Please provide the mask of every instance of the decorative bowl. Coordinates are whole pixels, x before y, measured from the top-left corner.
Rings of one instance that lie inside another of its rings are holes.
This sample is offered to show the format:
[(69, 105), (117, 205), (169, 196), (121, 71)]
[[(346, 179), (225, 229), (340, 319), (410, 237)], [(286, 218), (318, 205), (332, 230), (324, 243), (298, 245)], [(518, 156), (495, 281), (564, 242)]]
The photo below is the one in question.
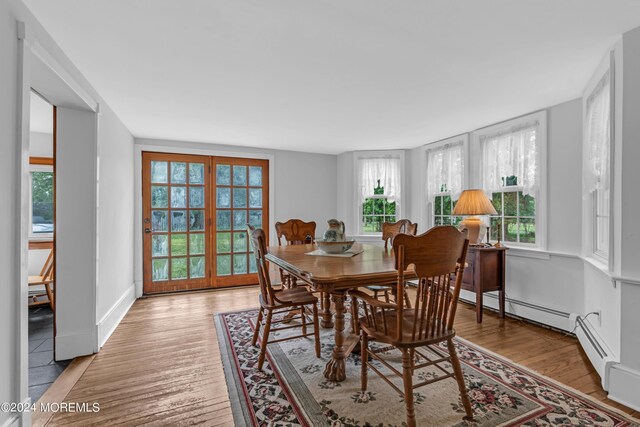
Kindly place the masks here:
[(352, 247), (355, 242), (355, 239), (351, 239), (343, 241), (327, 241), (324, 239), (316, 239), (316, 243), (320, 249), (326, 253), (333, 254), (343, 253), (347, 251)]

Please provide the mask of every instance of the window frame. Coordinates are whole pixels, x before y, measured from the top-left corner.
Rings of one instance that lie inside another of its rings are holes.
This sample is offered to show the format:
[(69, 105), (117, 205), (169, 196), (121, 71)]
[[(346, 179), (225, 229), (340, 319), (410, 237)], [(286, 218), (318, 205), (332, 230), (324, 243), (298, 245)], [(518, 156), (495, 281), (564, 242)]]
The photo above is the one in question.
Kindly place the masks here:
[[(615, 81), (615, 53), (612, 49), (605, 56), (594, 73), (584, 91), (582, 99), (582, 113), (583, 137), (582, 150), (585, 157), (588, 149), (585, 129), (587, 125), (587, 116), (588, 110), (587, 105), (588, 99), (592, 96), (607, 72), (609, 73), (609, 92), (610, 100), (609, 107), (610, 118), (608, 184), (609, 197), (608, 214), (608, 225), (606, 229), (608, 244), (608, 252), (598, 249), (598, 204), (597, 200), (599, 192), (598, 188), (584, 195), (583, 216), (585, 223), (583, 227), (583, 254), (592, 258), (605, 265), (609, 271), (613, 271), (614, 251), (614, 206), (615, 130), (615, 94), (616, 90)], [(583, 167), (583, 180), (587, 178)]]
[[(50, 162), (45, 158), (31, 158), (29, 166), (29, 189), (28, 187), (29, 195), (29, 230), (28, 237), (30, 241), (53, 241), (55, 229), (50, 233), (33, 233), (33, 180), (33, 172), (47, 172), (54, 173), (53, 158)], [(54, 205), (53, 209), (55, 210), (55, 194), (54, 197)], [(55, 178), (54, 180), (54, 193), (55, 191)], [(55, 211), (54, 216), (55, 218)], [(54, 226), (55, 228), (55, 221)]]
[[(462, 182), (463, 184), (463, 190), (469, 188), (469, 180), (470, 176), (469, 171), (469, 134), (463, 134), (432, 143), (423, 146), (424, 154), (423, 152), (424, 166), (424, 175), (421, 182), (426, 183), (428, 174), (427, 168), (428, 166), (428, 156), (430, 151), (441, 148), (446, 145), (454, 145), (460, 143), (462, 144), (462, 153), (464, 162)], [(434, 200), (429, 200), (428, 194), (425, 192), (426, 204), (426, 222), (429, 228), (435, 226), (435, 207)], [(451, 195), (450, 191), (445, 192), (440, 192), (434, 195), (435, 197), (442, 196)]]
[[(500, 192), (492, 192), (502, 194), (502, 198), (501, 215), (488, 215), (488, 220), (490, 225), (491, 218), (501, 218), (503, 222), (502, 223), (501, 237), (500, 242), (509, 246), (517, 245), (518, 246), (527, 247), (534, 244), (524, 242), (520, 242), (520, 235), (518, 232), (518, 240), (517, 242), (505, 240), (504, 225), (504, 218), (515, 218), (519, 223), (521, 219), (528, 219), (533, 218), (530, 216), (526, 216), (520, 215), (520, 205), (518, 193), (522, 193), (524, 187), (517, 185), (512, 186), (505, 186)], [(504, 197), (505, 193), (516, 193), (516, 199), (517, 215), (509, 215), (505, 216), (504, 211)], [(491, 239), (491, 230), (489, 228), (488, 241), (495, 242), (496, 240)], [(533, 217), (536, 223), (537, 225), (537, 217), (538, 209), (536, 204), (536, 216)], [(536, 242), (538, 239), (537, 233), (538, 229), (536, 226)], [(493, 195), (488, 199), (492, 200)]]
[[(543, 110), (498, 123), (472, 132), (469, 153), (469, 159), (478, 159), (469, 163), (471, 179), (471, 188), (482, 188), (482, 172), (484, 166), (482, 156), (481, 139), (507, 133), (513, 133), (514, 129), (525, 127), (537, 122), (536, 141), (538, 145), (537, 157), (538, 166), (539, 193), (536, 197), (536, 213), (535, 217), (536, 227), (536, 243), (508, 242), (509, 247), (538, 250), (547, 250), (547, 244), (547, 178), (548, 174), (547, 161), (547, 137), (548, 133), (547, 122), (547, 111)], [(505, 186), (501, 191), (514, 191), (513, 187), (523, 189), (519, 186)]]
[[(354, 156), (353, 162), (354, 180), (354, 212), (355, 216), (353, 224), (356, 224), (356, 236), (382, 236), (382, 232), (367, 232), (363, 231), (363, 205), (359, 201), (359, 197), (358, 193), (360, 186), (360, 161), (370, 159), (379, 159), (394, 158), (400, 160), (400, 194), (396, 201), (396, 214), (395, 212), (396, 221), (402, 218), (404, 194), (405, 194), (405, 154), (404, 150), (382, 150), (378, 151), (357, 151)], [(375, 195), (371, 198), (385, 198), (385, 195)]]

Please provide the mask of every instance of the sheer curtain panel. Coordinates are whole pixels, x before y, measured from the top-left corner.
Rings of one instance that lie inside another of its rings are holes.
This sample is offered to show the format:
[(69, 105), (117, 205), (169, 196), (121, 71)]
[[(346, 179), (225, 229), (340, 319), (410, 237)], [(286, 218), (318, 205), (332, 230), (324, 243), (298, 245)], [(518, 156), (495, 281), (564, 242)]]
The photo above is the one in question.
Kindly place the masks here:
[(359, 204), (363, 203), (365, 199), (373, 196), (379, 180), (380, 180), (380, 186), (384, 188), (384, 195), (389, 202), (399, 201), (401, 188), (401, 159), (394, 157), (385, 157), (383, 158), (364, 158), (359, 160), (358, 184), (359, 188)]
[(539, 122), (531, 125), (494, 135), (484, 137), (480, 139), (482, 158), (482, 188), (489, 194), (495, 191), (501, 191), (507, 184), (507, 177), (517, 176), (517, 186), (521, 187), (524, 195), (537, 196), (539, 184), (538, 170), (539, 164), (538, 155), (539, 151), (537, 137)]
[(583, 191), (585, 196), (590, 195), (596, 189), (600, 190), (609, 189), (610, 119), (611, 115), (610, 108), (610, 73), (607, 71), (586, 101), (586, 110), (584, 136), (585, 134), (586, 146)]
[(452, 144), (447, 144), (440, 147), (429, 150), (427, 154), (427, 200), (430, 202), (434, 200), (435, 195), (444, 192), (449, 192), (451, 196), (452, 200), (457, 200), (462, 192), (464, 171), (463, 142)]

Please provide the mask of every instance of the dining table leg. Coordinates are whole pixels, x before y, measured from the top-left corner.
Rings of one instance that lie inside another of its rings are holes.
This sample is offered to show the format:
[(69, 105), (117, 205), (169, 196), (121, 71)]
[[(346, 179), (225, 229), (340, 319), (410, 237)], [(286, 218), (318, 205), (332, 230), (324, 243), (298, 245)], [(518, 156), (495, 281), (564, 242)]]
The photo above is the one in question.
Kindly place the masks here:
[(345, 358), (349, 355), (353, 348), (358, 342), (358, 336), (351, 334), (345, 334), (344, 329), (345, 310), (344, 303), (346, 291), (340, 291), (332, 293), (332, 298), (334, 303), (335, 315), (335, 340), (332, 354), (332, 358), (327, 364), (324, 371), (324, 376), (331, 381), (338, 382), (346, 380)]
[(323, 328), (330, 328), (334, 327), (333, 318), (333, 314), (331, 310), (331, 294), (328, 292), (322, 292), (323, 303), (321, 321), (320, 323)]

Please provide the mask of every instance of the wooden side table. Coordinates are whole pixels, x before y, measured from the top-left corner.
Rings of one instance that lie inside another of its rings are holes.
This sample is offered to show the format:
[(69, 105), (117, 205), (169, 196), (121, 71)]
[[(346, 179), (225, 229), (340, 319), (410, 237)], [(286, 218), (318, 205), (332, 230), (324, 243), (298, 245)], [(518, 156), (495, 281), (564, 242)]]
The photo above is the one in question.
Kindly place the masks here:
[(506, 250), (509, 248), (503, 247), (497, 248), (493, 247), (469, 246), (467, 254), (467, 266), (464, 272), (462, 284), (462, 289), (476, 293), (476, 316), (478, 324), (482, 322), (483, 297), (483, 292), (499, 291), (499, 307), (500, 317), (504, 319), (505, 313), (505, 282)]

